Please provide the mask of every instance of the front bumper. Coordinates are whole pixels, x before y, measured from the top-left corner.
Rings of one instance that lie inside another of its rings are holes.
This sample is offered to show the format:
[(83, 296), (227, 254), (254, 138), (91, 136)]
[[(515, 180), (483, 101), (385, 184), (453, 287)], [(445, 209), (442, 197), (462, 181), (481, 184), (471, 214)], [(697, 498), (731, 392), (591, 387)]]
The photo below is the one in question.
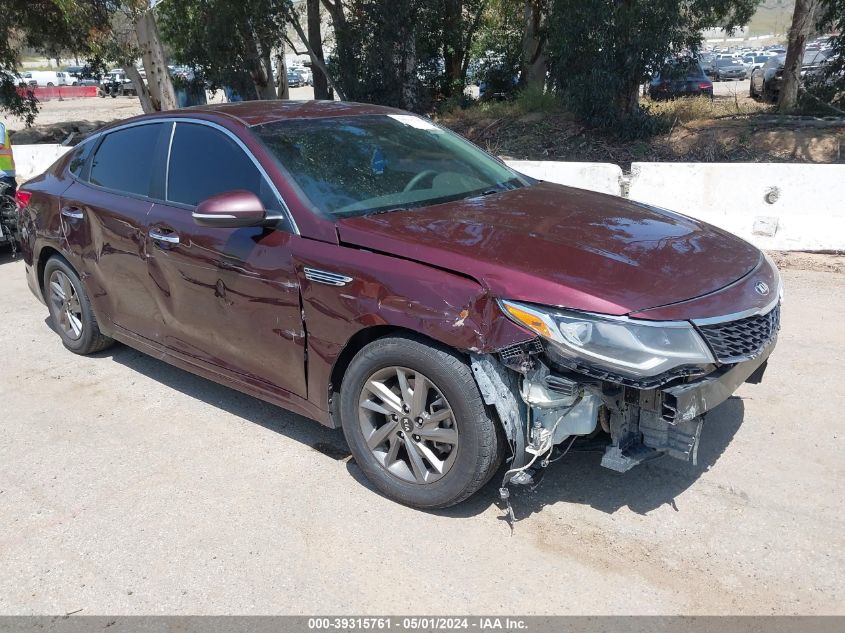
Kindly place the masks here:
[(708, 375), (694, 382), (667, 388), (662, 391), (663, 401), (663, 416), (666, 421), (674, 424), (691, 420), (711, 410), (726, 400), (745, 382), (759, 383), (765, 370), (768, 359), (777, 341), (774, 337), (756, 358), (735, 365)]
[(777, 343), (774, 336), (765, 348), (752, 359), (720, 369), (699, 379), (663, 389), (625, 393), (624, 398), (627, 406), (611, 415), (610, 428), (612, 443), (607, 448), (601, 465), (619, 472), (625, 472), (642, 462), (662, 454), (693, 463), (697, 462), (698, 445), (705, 414), (729, 398), (744, 382), (759, 383), (766, 368), (768, 359)]

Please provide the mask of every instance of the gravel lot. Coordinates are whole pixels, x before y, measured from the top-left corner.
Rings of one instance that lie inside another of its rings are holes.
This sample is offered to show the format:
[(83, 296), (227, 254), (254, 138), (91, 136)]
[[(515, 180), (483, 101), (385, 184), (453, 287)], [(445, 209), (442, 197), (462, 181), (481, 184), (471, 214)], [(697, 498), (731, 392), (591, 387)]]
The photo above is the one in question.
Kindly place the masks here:
[(0, 253), (0, 357), (0, 580), (0, 614), (195, 614), (428, 613), (572, 614), (649, 613), (744, 614), (845, 613), (845, 543), (842, 493), (845, 480), (842, 362), (845, 357), (845, 275), (787, 270), (783, 334), (764, 384), (745, 387), (707, 418), (698, 468), (663, 458), (623, 475), (600, 468), (598, 453), (573, 454), (555, 466), (536, 493), (518, 492), (513, 500), (519, 521), (512, 535), (494, 502), (495, 482), (460, 507), (431, 514), (393, 504), (369, 489), (347, 451), (341, 434), (121, 346), (87, 359), (68, 353), (48, 327), (47, 311), (26, 289), (22, 263)]
[(728, 96), (732, 97), (736, 95), (740, 98), (749, 97), (750, 81), (749, 79), (739, 81), (733, 80), (713, 82), (715, 96)]

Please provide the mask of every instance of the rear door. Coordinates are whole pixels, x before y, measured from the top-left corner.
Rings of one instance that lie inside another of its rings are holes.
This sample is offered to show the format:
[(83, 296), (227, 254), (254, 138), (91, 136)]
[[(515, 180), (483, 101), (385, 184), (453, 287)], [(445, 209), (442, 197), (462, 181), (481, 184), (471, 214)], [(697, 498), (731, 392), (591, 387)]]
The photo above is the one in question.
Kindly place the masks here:
[(227, 130), (198, 122), (177, 122), (172, 132), (164, 202), (155, 203), (148, 218), (149, 273), (166, 347), (241, 376), (247, 382), (269, 384), (305, 398), (305, 334), (301, 314), (299, 285), (289, 244), (300, 237), (293, 235), (284, 219), (268, 227), (221, 228), (198, 226), (191, 216), (197, 203), (213, 195), (234, 190), (250, 190), (260, 197), (269, 213), (285, 217), (283, 204), (271, 183), (243, 145)]
[(61, 197), (61, 222), (67, 250), (73, 263), (82, 274), (98, 315), (107, 318), (116, 326), (148, 338), (155, 338), (155, 303), (151, 292), (146, 261), (146, 230), (147, 216), (152, 206), (150, 196), (155, 165), (170, 138), (166, 134), (167, 123), (149, 123), (120, 129), (107, 133), (98, 141), (84, 144), (71, 159), (69, 169), (75, 177), (73, 183)]

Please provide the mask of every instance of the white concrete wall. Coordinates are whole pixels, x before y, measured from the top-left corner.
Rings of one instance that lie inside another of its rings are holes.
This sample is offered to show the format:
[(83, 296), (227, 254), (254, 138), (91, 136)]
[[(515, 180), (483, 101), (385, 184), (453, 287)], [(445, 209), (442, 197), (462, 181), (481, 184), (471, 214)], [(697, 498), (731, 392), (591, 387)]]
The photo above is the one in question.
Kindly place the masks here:
[(20, 183), (44, 172), (48, 168), (60, 157), (73, 148), (55, 144), (13, 145), (13, 154), (15, 161), (17, 178)]
[[(633, 163), (628, 197), (633, 200), (666, 208), (713, 224), (742, 237), (763, 249), (820, 251), (827, 250), (845, 251), (845, 165), (753, 163)], [(622, 195), (622, 170), (614, 164), (546, 161), (505, 161), (513, 168), (534, 178), (613, 195)], [(25, 180), (41, 173), (71, 148), (47, 144), (13, 146), (19, 181)]]
[(783, 250), (845, 250), (845, 165), (771, 163), (633, 163), (629, 194), (630, 199), (667, 208), (708, 222), (746, 239), (761, 248)]
[(505, 160), (507, 165), (519, 172), (537, 179), (613, 195), (621, 195), (621, 182), (623, 173), (620, 167), (614, 164), (581, 162), (539, 161)]

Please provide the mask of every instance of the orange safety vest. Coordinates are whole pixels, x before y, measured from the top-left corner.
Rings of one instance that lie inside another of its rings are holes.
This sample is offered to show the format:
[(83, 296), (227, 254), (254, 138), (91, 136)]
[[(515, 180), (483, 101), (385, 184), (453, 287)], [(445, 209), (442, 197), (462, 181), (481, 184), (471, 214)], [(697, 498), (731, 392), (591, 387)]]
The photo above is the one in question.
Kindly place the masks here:
[(4, 124), (0, 122), (0, 140), (2, 140), (2, 145), (0, 145), (0, 177), (15, 177), (15, 166), (9, 133)]

